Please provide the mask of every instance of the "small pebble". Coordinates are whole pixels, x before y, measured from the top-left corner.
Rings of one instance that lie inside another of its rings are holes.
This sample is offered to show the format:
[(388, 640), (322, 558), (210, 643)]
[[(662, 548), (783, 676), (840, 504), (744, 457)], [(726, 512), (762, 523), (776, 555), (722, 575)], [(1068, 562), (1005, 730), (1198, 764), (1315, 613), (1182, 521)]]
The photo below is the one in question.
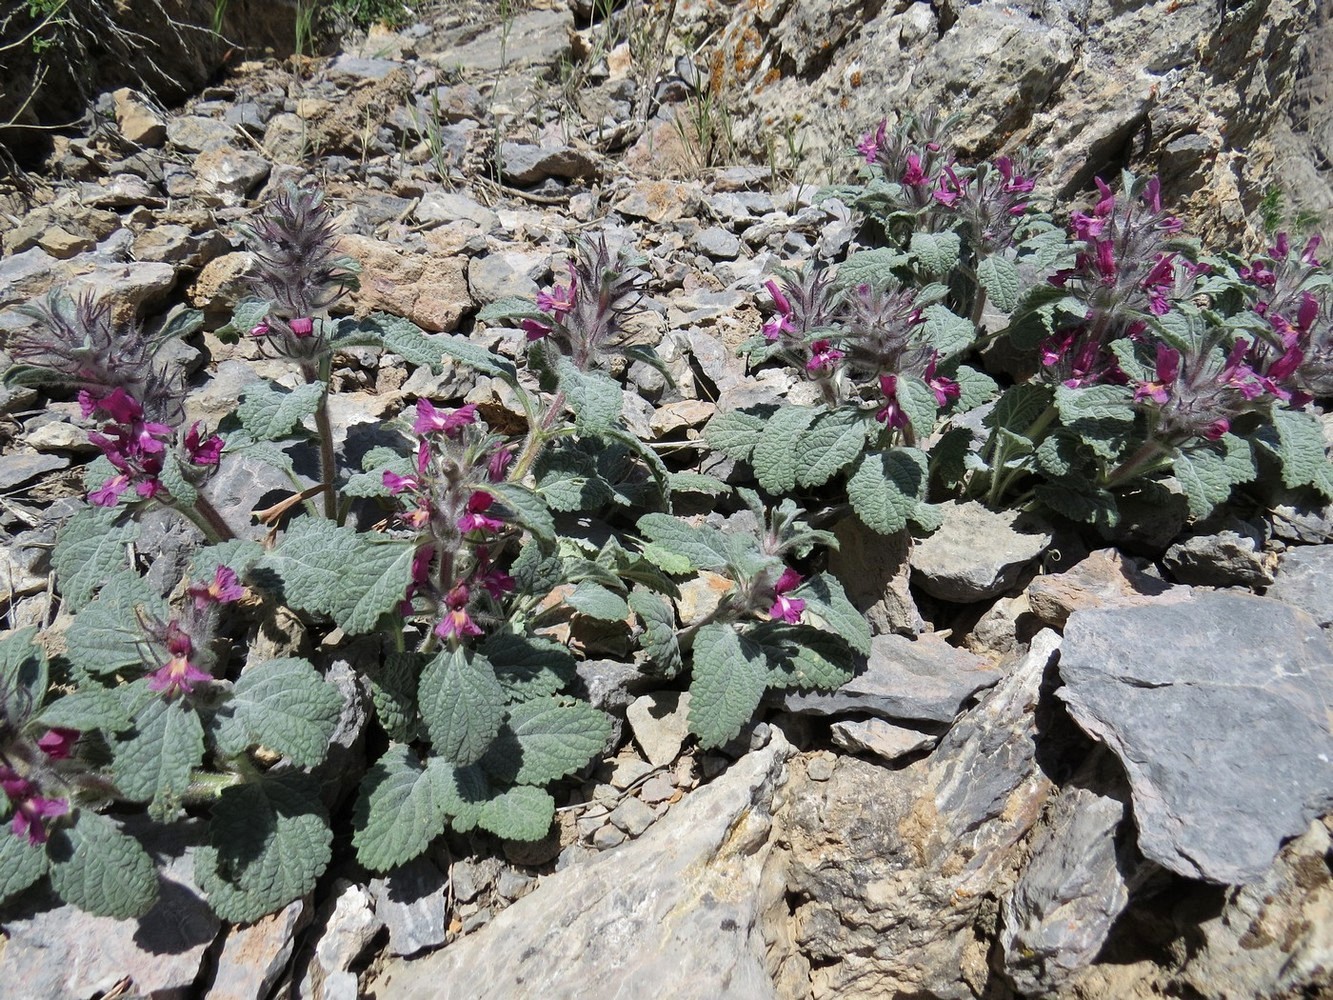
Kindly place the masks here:
[(633, 837), (641, 835), (656, 819), (656, 815), (651, 807), (637, 798), (629, 798), (620, 804), (611, 814), (609, 818), (611, 823)]
[(650, 804), (655, 804), (669, 800), (674, 796), (676, 789), (670, 775), (659, 773), (648, 779), (640, 788), (638, 794), (643, 801)]
[(826, 781), (832, 778), (836, 765), (836, 757), (832, 754), (824, 752), (812, 755), (807, 762), (807, 773), (811, 780), (818, 781)]
[(599, 850), (607, 850), (623, 844), (627, 838), (625, 832), (609, 824), (599, 828), (592, 838), (592, 845)]
[(530, 876), (512, 869), (506, 869), (501, 874), (497, 883), (497, 891), (500, 896), (508, 900), (516, 900), (526, 893), (532, 886), (535, 880)]
[(623, 757), (616, 759), (609, 780), (611, 785), (620, 790), (626, 789), (653, 771), (653, 767), (645, 761), (637, 757)]

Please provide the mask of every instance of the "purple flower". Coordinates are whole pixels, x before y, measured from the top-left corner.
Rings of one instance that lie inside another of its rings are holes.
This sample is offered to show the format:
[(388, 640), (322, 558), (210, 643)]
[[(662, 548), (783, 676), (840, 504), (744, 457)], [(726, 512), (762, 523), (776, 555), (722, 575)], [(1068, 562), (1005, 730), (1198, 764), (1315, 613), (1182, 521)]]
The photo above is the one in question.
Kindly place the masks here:
[(193, 654), (192, 640), (180, 629), (178, 621), (174, 619), (167, 626), (167, 648), (170, 655), (167, 661), (156, 671), (149, 675), (148, 686), (150, 690), (164, 694), (169, 699), (181, 692), (192, 694), (195, 683), (210, 682), (215, 678), (197, 667), (190, 658)]
[(815, 341), (811, 344), (812, 355), (806, 366), (807, 371), (817, 374), (826, 373), (832, 370), (837, 361), (844, 357), (844, 352), (833, 347), (830, 340), (821, 339)]
[(443, 433), (447, 438), (456, 439), (460, 437), (463, 427), (475, 423), (477, 419), (475, 404), (468, 404), (449, 413), (437, 410), (428, 399), (418, 399), (416, 406), (417, 415), (412, 429), (416, 434)]
[(48, 837), (45, 821), (68, 813), (67, 801), (44, 798), (37, 794), (39, 790), (34, 783), (18, 776), (11, 768), (0, 769), (0, 784), (15, 809), (10, 828), (16, 837), (25, 838), (33, 847), (45, 843)]
[(224, 442), (220, 436), (215, 434), (201, 442), (199, 428), (201, 424), (197, 421), (189, 427), (184, 440), (184, 445), (188, 458), (192, 464), (207, 466), (215, 466), (219, 464)]
[(129, 485), (129, 476), (121, 474), (105, 481), (102, 485), (88, 494), (88, 501), (95, 506), (104, 507), (115, 507), (120, 497)]
[(881, 390), (887, 400), (886, 405), (876, 413), (876, 420), (895, 430), (905, 428), (909, 421), (906, 413), (899, 405), (896, 394), (897, 375), (886, 374), (879, 377)]
[(1157, 346), (1156, 373), (1158, 379), (1154, 382), (1144, 382), (1137, 387), (1134, 394), (1134, 402), (1140, 402), (1148, 398), (1160, 405), (1168, 402), (1171, 388), (1175, 385), (1179, 375), (1181, 356), (1179, 352), (1159, 342)]
[(262, 320), (249, 330), (249, 336), (257, 338), (268, 336), (271, 332), (271, 328), (266, 320)]
[(466, 584), (458, 584), (449, 591), (445, 598), (446, 613), (434, 629), (434, 633), (441, 638), (473, 636), (481, 635), (482, 631), (472, 620), (465, 609), (471, 596)]
[(473, 574), (472, 583), (486, 591), (494, 600), (499, 601), (504, 594), (511, 592), (515, 589), (516, 583), (510, 575), (491, 564), (490, 555), (483, 549), (479, 555), (479, 559), (477, 567)]
[(37, 747), (52, 760), (60, 760), (67, 759), (71, 756), (73, 748), (81, 735), (79, 730), (62, 727), (54, 727), (37, 740)]
[(792, 624), (798, 623), (807, 603), (803, 599), (785, 596), (801, 584), (803, 578), (793, 569), (787, 566), (774, 587), (775, 600), (769, 611), (770, 617)]
[(530, 342), (542, 339), (551, 333), (551, 326), (544, 324), (537, 320), (532, 318), (526, 318), (521, 321), (520, 327), (525, 331), (526, 339)]
[(421, 488), (419, 481), (410, 477), (401, 476), (391, 471), (385, 469), (382, 478), (383, 484), (390, 492), (394, 496), (406, 491), (419, 492)]
[(873, 165), (876, 161), (881, 146), (886, 142), (887, 119), (882, 119), (875, 130), (864, 134), (858, 143), (856, 148), (864, 157), (867, 165)]
[(289, 325), (293, 335), (299, 339), (303, 339), (313, 335), (314, 327), (314, 320), (310, 317), (303, 316), (294, 318), (290, 321)]
[(950, 401), (958, 398), (960, 394), (960, 387), (956, 381), (935, 374), (938, 357), (937, 350), (933, 355), (922, 376), (923, 380), (932, 391), (937, 401), (937, 405), (941, 407), (947, 406)]
[(552, 315), (557, 322), (561, 320), (572, 311), (576, 303), (577, 285), (577, 272), (571, 262), (569, 269), (570, 275), (570, 281), (568, 286), (554, 286), (550, 292), (539, 292), (536, 301), (539, 309)]
[(188, 594), (193, 598), (195, 609), (202, 610), (212, 604), (227, 604), (236, 602), (247, 596), (248, 591), (240, 582), (235, 572), (226, 566), (217, 565), (213, 578), (207, 585), (194, 585), (188, 588)]
[(483, 513), (490, 508), (494, 501), (492, 495), (484, 491), (473, 491), (466, 504), (466, 513), (459, 518), (457, 523), (460, 531), (467, 533), (474, 530), (500, 530), (505, 526), (502, 520), (487, 515)]
[(498, 483), (505, 481), (506, 472), (514, 457), (514, 452), (512, 446), (503, 446), (493, 452), (487, 464), (487, 475), (489, 482)]
[(908, 153), (905, 158), (906, 166), (901, 177), (901, 182), (906, 185), (921, 185), (929, 182), (929, 178), (922, 168), (922, 158), (914, 153)]

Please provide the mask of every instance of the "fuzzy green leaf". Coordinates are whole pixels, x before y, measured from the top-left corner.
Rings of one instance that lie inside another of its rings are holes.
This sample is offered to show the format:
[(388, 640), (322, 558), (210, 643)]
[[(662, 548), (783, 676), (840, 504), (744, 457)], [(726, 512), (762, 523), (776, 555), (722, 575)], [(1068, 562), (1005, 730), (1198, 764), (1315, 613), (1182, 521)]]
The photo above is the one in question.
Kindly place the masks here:
[(523, 842), (539, 841), (546, 836), (554, 819), (555, 806), (554, 799), (545, 790), (527, 785), (517, 785), (486, 801), (481, 808), (477, 823), (480, 827), (504, 839)]
[(228, 323), (215, 332), (225, 343), (234, 343), (241, 337), (248, 336), (253, 329), (266, 319), (272, 310), (273, 301), (250, 297), (242, 300), (234, 307), (232, 316)]
[(705, 474), (686, 472), (672, 472), (669, 478), (669, 485), (671, 494), (682, 493), (697, 493), (715, 497), (724, 496), (730, 492), (731, 488), (724, 482), (716, 477)]
[(790, 625), (779, 622), (768, 622), (746, 633), (749, 639), (763, 648), (770, 671), (767, 682), (771, 687), (833, 690), (848, 682), (854, 676), (854, 655), (843, 640), (836, 635), (803, 625)]
[(848, 483), (848, 497), (853, 508), (866, 526), (881, 534), (892, 534), (904, 528), (924, 494), (927, 468), (925, 455), (916, 449), (899, 448), (884, 452), (867, 452), (856, 465)]
[(535, 538), (546, 544), (553, 544), (555, 540), (555, 525), (550, 511), (542, 498), (527, 488), (511, 481), (486, 485), (486, 491), (491, 493), (505, 509), (498, 512), (500, 516), (507, 516), (528, 530)]
[(114, 509), (89, 507), (73, 515), (60, 529), (52, 555), (52, 564), (56, 572), (62, 598), (71, 612), (78, 612), (90, 601), (95, 590), (111, 576), (130, 565), (125, 545), (138, 539), (140, 534), (139, 524), (133, 520), (117, 527), (118, 512)]
[(1055, 391), (1055, 404), (1063, 425), (1072, 431), (1099, 456), (1108, 460), (1116, 458), (1128, 447), (1134, 426), (1134, 411), (1132, 401), (1132, 391), (1128, 386), (1097, 385), (1074, 389), (1061, 385)]
[(688, 719), (690, 730), (699, 736), (703, 748), (715, 748), (734, 738), (752, 717), (767, 686), (770, 669), (760, 647), (739, 635), (730, 625), (710, 624), (700, 629), (695, 638), (690, 692), (691, 700)]
[(789, 492), (795, 488), (797, 481), (797, 465), (802, 452), (801, 441), (819, 411), (810, 407), (786, 406), (776, 411), (769, 419), (762, 435), (753, 452), (752, 461), (757, 480), (769, 493), (780, 494)]
[(486, 638), (479, 650), (492, 665), (497, 678), (509, 702), (519, 702), (557, 693), (573, 680), (576, 672), (574, 658), (565, 647), (549, 639), (508, 632), (496, 632)]
[(332, 835), (326, 813), (312, 778), (299, 772), (268, 772), (262, 780), (225, 789), (215, 805), (209, 829), (210, 843), (196, 853), (195, 878), (217, 914), (225, 920), (245, 924), (273, 912), (311, 891), (331, 858)]
[(416, 702), (417, 680), (425, 658), (417, 653), (393, 651), (386, 654), (378, 664), (374, 664), (367, 672), (367, 680), (376, 718), (391, 740), (407, 742), (415, 738), (417, 729), (417, 709)]
[(961, 240), (957, 233), (949, 232), (938, 233), (916, 232), (911, 235), (910, 250), (921, 269), (930, 274), (939, 275), (947, 274), (957, 266), (961, 252)]
[(158, 478), (171, 498), (186, 507), (193, 507), (198, 502), (198, 490), (185, 477), (180, 461), (174, 452), (168, 450), (161, 456), (162, 467)]
[(939, 352), (941, 361), (954, 357), (970, 347), (976, 336), (976, 330), (969, 319), (958, 316), (942, 305), (936, 304), (927, 307), (923, 312), (925, 322), (921, 328), (921, 338)]
[(953, 402), (952, 411), (956, 413), (967, 412), (991, 400), (999, 391), (998, 385), (990, 376), (967, 365), (961, 365), (950, 376), (957, 382), (960, 392), (958, 399)]
[(418, 700), (424, 723), (435, 752), (451, 763), (466, 765), (480, 760), (498, 732), (505, 712), (505, 694), (490, 663), (481, 655), (463, 647), (442, 650), (425, 669), (419, 681)]
[(512, 385), (517, 383), (517, 373), (513, 364), (488, 350), (472, 343), (463, 336), (456, 334), (431, 338), (431, 348), (440, 354), (473, 369), (482, 374), (500, 379)]
[(275, 573), (281, 581), (284, 599), (294, 607), (309, 612), (327, 614), (350, 635), (373, 631), (382, 615), (394, 609), (402, 599), (411, 578), (411, 565), (416, 549), (411, 541), (378, 537), (320, 518), (304, 517), (293, 522), (279, 548), (261, 561), (259, 569)]
[(203, 729), (198, 715), (183, 698), (169, 701), (159, 697), (151, 702), (135, 717), (130, 737), (116, 744), (112, 771), (118, 788), (124, 797), (133, 801), (151, 802), (150, 813), (160, 820), (170, 820), (179, 812), (184, 794), (190, 783), (192, 770), (201, 764), (204, 751)]
[(52, 835), (47, 847), (52, 888), (64, 901), (94, 915), (125, 919), (142, 916), (157, 899), (158, 883), (152, 859), (135, 839), (122, 832), (112, 820), (87, 810), (80, 810), (75, 826), (58, 830)]
[(307, 661), (297, 658), (280, 658), (266, 661), (246, 670), (235, 683), (231, 696), (218, 713), (217, 742), (224, 753), (235, 755), (254, 745), (286, 755), (300, 767), (316, 767), (324, 758), (342, 709), (342, 699), (336, 688), (324, 680)]
[(1021, 435), (1038, 419), (1053, 401), (1053, 394), (1050, 388), (1036, 383), (1023, 383), (1009, 388), (1001, 395), (994, 408), (984, 417), (983, 424), (989, 428), (1004, 428)]
[(1205, 518), (1214, 507), (1228, 499), (1234, 486), (1251, 480), (1256, 473), (1248, 443), (1229, 432), (1216, 442), (1198, 441), (1180, 450), (1174, 459), (1173, 470), (1186, 496), (1191, 516), (1197, 519)]
[(883, 288), (888, 282), (896, 280), (892, 270), (908, 263), (912, 257), (892, 248), (884, 247), (851, 253), (838, 267), (836, 282), (840, 288), (854, 288), (862, 284), (868, 284), (874, 287)]
[(368, 318), (369, 322), (378, 326), (385, 350), (400, 356), (413, 365), (431, 368), (432, 372), (438, 374), (442, 369), (441, 359), (445, 352), (440, 343), (444, 338), (429, 335), (408, 320), (382, 313), (372, 313)]
[(442, 780), (442, 792), (444, 808), (452, 826), (457, 832), (465, 833), (475, 828), (479, 823), (483, 809), (495, 794), (480, 766), (474, 765), (460, 767), (439, 761), (445, 769)]
[(550, 323), (550, 315), (537, 308), (534, 302), (526, 298), (515, 296), (507, 296), (496, 300), (482, 307), (475, 316), (478, 321), (493, 325), (506, 321), (527, 319), (531, 318)]
[(44, 650), (33, 641), (37, 632), (36, 628), (30, 627), (6, 634), (0, 641), (0, 695), (8, 705), (25, 705), (31, 712), (39, 709), (46, 696), (49, 680), (49, 665)]
[(423, 766), (411, 748), (393, 743), (366, 774), (361, 782), (353, 819), (353, 843), (359, 861), (373, 871), (386, 871), (421, 855), (445, 827), (447, 787), (452, 779), (453, 767), (434, 757)]
[(622, 390), (618, 384), (606, 376), (596, 372), (582, 372), (563, 356), (557, 362), (558, 384), (575, 416), (575, 426), (580, 434), (595, 435), (611, 429), (620, 418), (623, 401)]
[(1010, 313), (1019, 305), (1022, 284), (1016, 264), (1006, 258), (998, 255), (991, 255), (981, 258), (976, 267), (977, 277), (981, 285), (986, 291), (990, 303), (1001, 312)]
[(1119, 522), (1120, 516), (1115, 496), (1107, 490), (1096, 487), (1093, 481), (1076, 477), (1038, 485), (1034, 491), (1036, 498), (1053, 511), (1077, 523), (1088, 523), (1104, 529), (1113, 528)]
[(921, 379), (913, 375), (904, 374), (897, 376), (896, 387), (896, 399), (907, 416), (913, 431), (919, 439), (927, 437), (933, 429), (938, 411), (938, 402), (932, 389)]
[[(660, 513), (650, 513), (641, 517), (637, 523), (638, 531), (654, 544), (645, 547), (644, 554), (667, 573), (684, 572), (690, 569), (720, 570), (727, 566), (728, 552), (721, 534), (708, 526), (694, 527), (674, 516)], [(684, 569), (673, 568), (683, 565)]]
[(166, 604), (143, 579), (133, 572), (126, 570), (110, 578), (103, 587), (97, 598), (76, 616), (66, 636), (68, 658), (75, 667), (90, 674), (110, 674), (127, 668), (141, 665), (141, 633), (138, 614), (140, 610), (148, 616), (164, 622), (170, 619), (170, 611)]
[(292, 390), (278, 389), (267, 383), (259, 383), (243, 389), (237, 414), (246, 433), (256, 441), (273, 441), (288, 435), (304, 418), (314, 415), (326, 390), (324, 382), (305, 383)]
[(767, 423), (765, 417), (738, 410), (716, 413), (709, 421), (704, 431), (705, 442), (711, 447), (736, 460), (748, 461), (754, 448), (760, 441)]
[(671, 606), (657, 594), (642, 588), (636, 588), (629, 596), (628, 602), (641, 621), (645, 633), (640, 639), (640, 645), (647, 657), (653, 674), (669, 678), (676, 676), (682, 667), (682, 660), (676, 633), (676, 618)]
[(623, 621), (629, 614), (628, 606), (622, 596), (590, 580), (586, 580), (578, 584), (574, 592), (566, 598), (566, 603), (576, 611), (589, 617), (608, 622)]
[(538, 493), (553, 510), (565, 512), (598, 510), (612, 499), (611, 488), (597, 473), (595, 457), (579, 449), (552, 447), (543, 452), (534, 469)]
[(120, 697), (112, 690), (88, 683), (48, 704), (38, 716), (39, 723), (49, 728), (64, 727), (82, 732), (98, 730), (108, 734), (122, 731), (129, 728), (131, 724)]
[(4, 904), (14, 896), (36, 883), (48, 871), (48, 859), (46, 851), (41, 845), (30, 845), (26, 838), (13, 835), (7, 827), (0, 828), (0, 904)]
[(500, 781), (513, 784), (544, 785), (574, 772), (606, 748), (612, 734), (611, 718), (588, 703), (567, 698), (542, 697), (514, 706), (498, 737), (481, 762), (482, 766)]
[(1329, 460), (1326, 454), (1323, 433), (1320, 421), (1313, 413), (1276, 408), (1271, 413), (1279, 447), (1277, 453), (1281, 465), (1283, 482), (1289, 489), (1311, 484), (1327, 493), (1333, 481)]
[(869, 655), (871, 644), (871, 634), (869, 625), (864, 616), (855, 608), (847, 597), (841, 583), (828, 573), (819, 573), (804, 581), (791, 595), (806, 600), (805, 614), (810, 624), (838, 636), (853, 649), (864, 655)]
[(797, 484), (806, 488), (822, 485), (842, 470), (861, 454), (870, 425), (864, 414), (846, 408), (819, 414), (811, 428), (800, 438), (796, 472)]

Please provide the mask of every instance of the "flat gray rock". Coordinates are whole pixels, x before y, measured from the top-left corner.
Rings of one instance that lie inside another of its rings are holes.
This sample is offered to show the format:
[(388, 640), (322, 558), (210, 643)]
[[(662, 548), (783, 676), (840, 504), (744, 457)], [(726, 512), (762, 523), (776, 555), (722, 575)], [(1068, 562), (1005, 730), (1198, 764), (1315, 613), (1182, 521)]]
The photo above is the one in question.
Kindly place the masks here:
[(786, 693), (781, 699), (781, 706), (791, 712), (816, 715), (862, 714), (884, 719), (951, 723), (974, 693), (997, 684), (1003, 674), (989, 661), (954, 646), (928, 632), (916, 640), (890, 634), (874, 636), (866, 669), (836, 692)]
[(397, 956), (408, 955), (445, 943), (447, 907), (445, 895), (447, 881), (440, 869), (424, 858), (417, 858), (389, 873), (383, 878), (373, 880), (370, 887), (375, 896), (375, 911), (388, 927), (390, 953)]
[(771, 851), (772, 803), (792, 747), (778, 736), (766, 748), (742, 758), (723, 775), (682, 801), (637, 841), (550, 876), (479, 931), (416, 961), (390, 961), (368, 987), (368, 994), (400, 1000), (511, 1000), (515, 998), (655, 1000), (667, 994), (675, 1000), (775, 1000), (777, 995), (765, 965), (766, 946), (759, 920), (769, 899), (780, 899), (781, 886), (765, 884), (765, 863)]
[(1190, 601), (1075, 612), (1068, 621), (1059, 669), (1065, 685), (1057, 692), (1081, 728), (1116, 752), (1129, 774), (1139, 845), (1145, 856), (1182, 875), (1230, 885), (1250, 882), (1266, 872), (1283, 840), (1304, 831), (1312, 819), (1333, 807), (1333, 744), (1326, 707), (1333, 703), (1333, 646), (1306, 613), (1274, 600), (1226, 592), (1205, 592)]
[(101, 995), (128, 977), (131, 995), (167, 1000), (191, 996), (206, 952), (218, 934), (220, 923), (193, 884), (194, 851), (204, 835), (203, 822), (189, 822), (166, 828), (137, 823), (131, 825), (160, 863), (160, 899), (139, 921), (92, 916), (70, 906), (28, 895), (2, 927), (8, 940), (0, 956), (0, 993), (16, 1000), (54, 1000)]
[(1297, 607), (1311, 615), (1321, 627), (1326, 627), (1333, 623), (1333, 545), (1317, 545), (1291, 549), (1281, 557), (1273, 584), (1267, 591), (1266, 596)]
[(915, 544), (911, 557), (913, 582), (935, 598), (956, 603), (974, 603), (1002, 594), (1016, 583), (1021, 575), (1051, 544), (1053, 537), (1045, 525), (1030, 515), (1017, 511), (992, 511), (975, 502), (943, 504), (944, 523), (936, 532)]

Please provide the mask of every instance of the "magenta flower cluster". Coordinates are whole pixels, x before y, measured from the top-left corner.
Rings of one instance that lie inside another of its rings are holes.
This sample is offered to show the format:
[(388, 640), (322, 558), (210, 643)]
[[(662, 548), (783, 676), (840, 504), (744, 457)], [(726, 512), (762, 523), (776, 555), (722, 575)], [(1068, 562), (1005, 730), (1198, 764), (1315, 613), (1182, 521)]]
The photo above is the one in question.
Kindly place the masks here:
[[(115, 506), (124, 492), (132, 486), (139, 496), (146, 499), (158, 497), (165, 489), (160, 479), (166, 449), (175, 436), (173, 429), (162, 423), (146, 419), (143, 407), (122, 388), (117, 388), (103, 398), (95, 398), (87, 389), (78, 393), (82, 416), (103, 415), (111, 420), (97, 432), (89, 432), (88, 439), (97, 447), (118, 473), (89, 494), (88, 500), (96, 506)], [(218, 435), (201, 438), (199, 422), (194, 422), (184, 435), (182, 446), (187, 466), (214, 467), (219, 464), (224, 442)]]
[(509, 448), (498, 444), (482, 431), (474, 404), (447, 411), (422, 398), (417, 404), (413, 429), (420, 439), (416, 453), (414, 474), (404, 476), (387, 469), (382, 475), (386, 489), (409, 504), (399, 516), (404, 525), (416, 532), (420, 543), (412, 564), (411, 580), (400, 609), (405, 616), (421, 611), (439, 616), (433, 632), (442, 639), (462, 640), (483, 633), (469, 612), (483, 594), (496, 603), (515, 586), (511, 577), (492, 563), (490, 543), (509, 526), (496, 512), (496, 500), (483, 484), (503, 482), (513, 454)]

